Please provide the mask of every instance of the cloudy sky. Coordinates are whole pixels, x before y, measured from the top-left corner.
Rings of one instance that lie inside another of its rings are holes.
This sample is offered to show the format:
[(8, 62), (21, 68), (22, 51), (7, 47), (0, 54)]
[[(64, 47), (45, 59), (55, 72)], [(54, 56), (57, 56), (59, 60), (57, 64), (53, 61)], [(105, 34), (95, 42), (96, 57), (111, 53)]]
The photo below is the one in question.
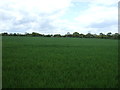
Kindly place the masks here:
[(106, 33), (111, 32), (113, 33), (118, 32), (118, 7), (118, 0), (0, 0), (0, 32), (17, 33), (22, 33), (29, 32), (27, 33), (36, 32), (43, 34), (65, 34), (68, 32), (72, 33), (75, 32), (83, 33), (85, 34), (89, 32), (94, 34), (94, 33), (98, 34), (101, 32)]

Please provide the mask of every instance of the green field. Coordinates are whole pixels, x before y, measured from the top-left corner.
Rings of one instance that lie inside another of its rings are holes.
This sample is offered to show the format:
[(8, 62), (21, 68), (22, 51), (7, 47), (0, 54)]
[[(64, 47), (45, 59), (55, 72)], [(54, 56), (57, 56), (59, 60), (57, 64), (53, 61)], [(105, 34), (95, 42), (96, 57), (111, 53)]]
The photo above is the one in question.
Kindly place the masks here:
[(117, 87), (118, 83), (118, 51), (118, 41), (116, 40), (102, 39), (92, 39), (70, 38), (58, 38), (50, 37), (52, 38), (38, 37), (14, 37), (7, 36), (9, 37), (2, 37), (3, 42), (2, 40), (3, 46), (2, 45), (3, 52), (2, 50), (3, 75), (3, 88), (113, 88)]

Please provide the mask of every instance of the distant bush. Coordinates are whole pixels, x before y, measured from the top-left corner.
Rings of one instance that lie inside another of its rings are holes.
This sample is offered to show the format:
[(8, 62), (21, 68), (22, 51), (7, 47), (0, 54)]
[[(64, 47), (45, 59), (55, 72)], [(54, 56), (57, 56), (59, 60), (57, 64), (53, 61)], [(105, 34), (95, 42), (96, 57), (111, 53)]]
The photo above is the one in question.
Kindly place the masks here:
[(71, 34), (68, 32), (68, 33), (64, 35), (59, 34), (49, 35), (51, 34), (46, 35), (35, 32), (22, 34), (18, 33), (9, 33), (5, 32), (0, 34), (3, 36), (30, 36), (37, 37), (35, 36), (40, 37), (71, 37), (84, 38), (95, 38), (108, 39), (120, 39), (120, 34), (119, 33), (115, 33), (113, 34), (110, 32), (106, 34), (100, 33), (99, 35), (95, 34), (88, 33), (86, 34), (81, 34), (83, 33), (79, 34), (78, 32), (73, 32), (75, 33)]

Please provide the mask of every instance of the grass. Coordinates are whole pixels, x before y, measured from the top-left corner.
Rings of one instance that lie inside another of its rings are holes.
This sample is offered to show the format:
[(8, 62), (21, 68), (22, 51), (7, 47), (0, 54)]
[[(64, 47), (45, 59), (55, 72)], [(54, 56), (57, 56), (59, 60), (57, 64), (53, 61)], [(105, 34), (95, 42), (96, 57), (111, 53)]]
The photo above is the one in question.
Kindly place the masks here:
[(3, 66), (3, 88), (113, 88), (117, 87), (118, 83), (117, 78), (118, 80), (118, 62), (117, 64), (118, 56), (118, 47), (117, 40), (101, 39), (91, 39), (69, 38), (56, 38), (28, 37), (3, 37), (3, 48), (2, 46), (3, 51), (2, 54), (3, 54), (2, 58)]

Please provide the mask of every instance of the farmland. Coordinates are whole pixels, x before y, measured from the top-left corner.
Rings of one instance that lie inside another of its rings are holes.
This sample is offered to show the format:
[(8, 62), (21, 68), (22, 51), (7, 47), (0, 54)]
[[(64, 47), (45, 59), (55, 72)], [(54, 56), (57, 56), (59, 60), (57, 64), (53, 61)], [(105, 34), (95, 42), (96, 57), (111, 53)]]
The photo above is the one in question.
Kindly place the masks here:
[(84, 39), (78, 38), (60, 38), (50, 37), (52, 38), (44, 37), (22, 37), (8, 36), (4, 36), (2, 39), (3, 46), (2, 47), (3, 51), (2, 52), (2, 57), (3, 69), (2, 67), (3, 73), (3, 80), (2, 85), (3, 83), (3, 88), (113, 88), (117, 87), (118, 83), (118, 71), (118, 62), (117, 64), (118, 58), (118, 42), (117, 40), (107, 39), (96, 39), (82, 38)]

